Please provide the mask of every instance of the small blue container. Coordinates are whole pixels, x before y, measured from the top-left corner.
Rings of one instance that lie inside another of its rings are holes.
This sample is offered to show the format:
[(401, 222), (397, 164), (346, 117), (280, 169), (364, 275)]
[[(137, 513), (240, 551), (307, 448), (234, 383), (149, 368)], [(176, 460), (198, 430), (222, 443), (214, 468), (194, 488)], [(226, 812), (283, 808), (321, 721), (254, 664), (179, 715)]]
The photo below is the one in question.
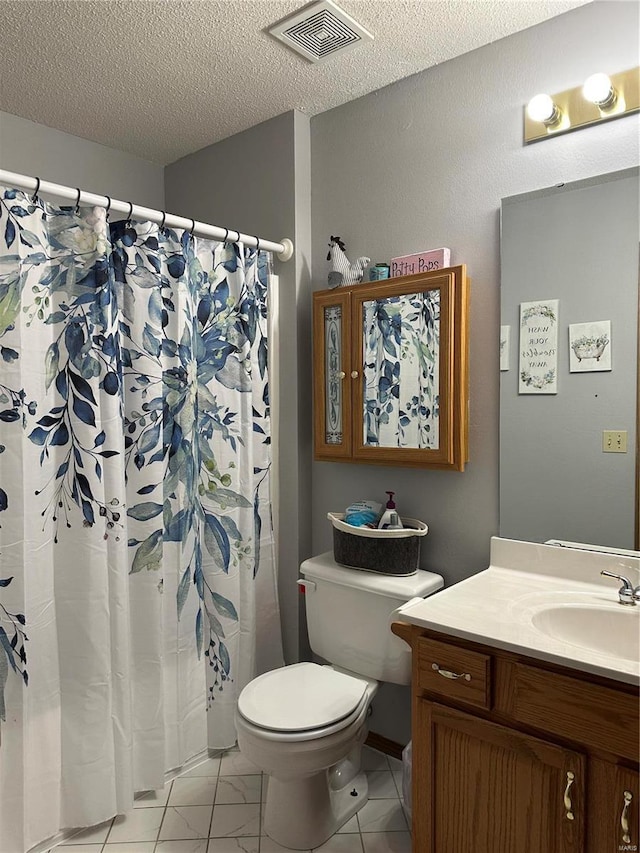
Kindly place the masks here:
[(389, 264), (379, 263), (370, 268), (369, 273), (369, 281), (375, 281), (387, 279), (390, 277), (390, 269)]

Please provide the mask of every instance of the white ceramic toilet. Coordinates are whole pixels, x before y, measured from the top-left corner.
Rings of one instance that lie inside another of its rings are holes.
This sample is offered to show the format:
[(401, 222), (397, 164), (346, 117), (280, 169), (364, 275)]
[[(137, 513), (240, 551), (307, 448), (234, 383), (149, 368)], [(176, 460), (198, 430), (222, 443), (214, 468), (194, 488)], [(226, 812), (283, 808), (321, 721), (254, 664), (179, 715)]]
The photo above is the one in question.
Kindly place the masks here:
[(304, 592), (310, 645), (315, 654), (332, 663), (329, 667), (307, 662), (287, 666), (261, 675), (248, 684), (239, 695), (236, 722), (239, 750), (269, 776), (263, 830), (281, 846), (306, 850), (321, 845), (368, 800), (367, 776), (360, 772), (360, 752), (367, 733), (367, 716), (379, 681), (409, 684), (411, 677), (411, 653), (409, 647), (389, 631), (397, 609), (413, 598), (423, 598), (443, 587), (443, 578), (422, 570), (407, 578), (345, 568), (337, 564), (330, 552), (305, 561), (300, 568), (304, 579), (298, 581)]

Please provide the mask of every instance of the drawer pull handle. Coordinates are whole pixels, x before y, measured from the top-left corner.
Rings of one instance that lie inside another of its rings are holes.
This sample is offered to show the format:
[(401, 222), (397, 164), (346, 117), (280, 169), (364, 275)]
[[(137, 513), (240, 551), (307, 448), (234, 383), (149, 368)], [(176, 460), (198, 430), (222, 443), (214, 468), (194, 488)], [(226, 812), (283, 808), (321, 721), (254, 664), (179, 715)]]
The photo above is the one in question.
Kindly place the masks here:
[(566, 817), (569, 821), (574, 819), (572, 802), (570, 794), (570, 790), (575, 780), (575, 776), (573, 772), (569, 771), (566, 775), (567, 782), (564, 794), (564, 806), (566, 810)]
[(632, 793), (628, 791), (624, 791), (623, 797), (624, 803), (620, 821), (623, 834), (622, 839), (624, 844), (631, 845), (631, 840), (629, 832), (628, 810), (633, 797)]
[(436, 663), (432, 663), (432, 669), (440, 675), (448, 679), (452, 680), (463, 679), (468, 682), (470, 682), (472, 677), (469, 673), (457, 673), (447, 670), (439, 668), (441, 667)]

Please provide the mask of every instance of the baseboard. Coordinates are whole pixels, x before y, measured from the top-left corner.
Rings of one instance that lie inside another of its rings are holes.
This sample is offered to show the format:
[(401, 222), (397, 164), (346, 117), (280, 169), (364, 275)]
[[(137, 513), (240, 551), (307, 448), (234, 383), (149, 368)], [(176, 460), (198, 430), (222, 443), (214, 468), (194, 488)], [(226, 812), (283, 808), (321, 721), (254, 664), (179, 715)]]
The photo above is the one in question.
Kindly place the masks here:
[(370, 731), (365, 742), (367, 746), (377, 750), (400, 760), (401, 760), (404, 746), (394, 741), (376, 733)]

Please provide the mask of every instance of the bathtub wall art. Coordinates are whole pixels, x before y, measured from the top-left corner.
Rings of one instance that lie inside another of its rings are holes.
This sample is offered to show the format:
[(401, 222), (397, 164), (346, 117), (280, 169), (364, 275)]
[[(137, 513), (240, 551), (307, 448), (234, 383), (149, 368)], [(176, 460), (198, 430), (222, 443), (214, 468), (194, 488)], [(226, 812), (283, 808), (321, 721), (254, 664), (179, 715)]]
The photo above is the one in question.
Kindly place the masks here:
[(570, 372), (610, 371), (612, 367), (611, 356), (611, 322), (607, 320), (569, 325), (569, 348)]

